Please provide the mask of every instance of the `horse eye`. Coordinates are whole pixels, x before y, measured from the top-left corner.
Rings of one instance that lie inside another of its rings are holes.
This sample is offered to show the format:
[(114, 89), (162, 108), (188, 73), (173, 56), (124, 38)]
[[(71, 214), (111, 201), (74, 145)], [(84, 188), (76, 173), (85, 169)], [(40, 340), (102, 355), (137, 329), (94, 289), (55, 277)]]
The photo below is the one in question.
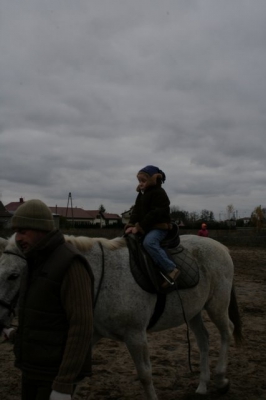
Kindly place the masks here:
[(15, 273), (11, 273), (13, 274), (9, 275), (8, 280), (16, 280), (19, 276), (19, 274)]

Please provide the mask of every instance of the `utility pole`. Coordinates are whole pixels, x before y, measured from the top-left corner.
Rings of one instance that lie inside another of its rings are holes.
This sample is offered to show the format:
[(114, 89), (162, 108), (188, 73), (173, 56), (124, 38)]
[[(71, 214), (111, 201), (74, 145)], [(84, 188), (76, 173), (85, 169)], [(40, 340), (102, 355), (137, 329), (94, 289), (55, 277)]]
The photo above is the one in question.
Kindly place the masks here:
[(69, 192), (67, 204), (66, 214), (66, 218), (68, 214), (68, 210), (69, 204), (71, 204), (71, 208), (72, 222), (72, 227), (73, 225), (73, 210), (72, 197), (71, 192)]

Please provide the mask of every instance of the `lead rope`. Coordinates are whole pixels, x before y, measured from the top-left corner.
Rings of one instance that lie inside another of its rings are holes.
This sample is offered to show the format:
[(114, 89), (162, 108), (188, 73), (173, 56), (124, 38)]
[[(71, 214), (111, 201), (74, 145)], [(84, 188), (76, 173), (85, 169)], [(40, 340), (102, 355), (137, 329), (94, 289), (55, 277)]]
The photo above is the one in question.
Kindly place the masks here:
[(189, 367), (192, 374), (193, 372), (193, 371), (191, 363), (191, 349), (190, 340), (189, 327), (185, 313), (185, 312), (182, 301), (178, 288), (178, 285), (175, 281), (175, 286), (180, 302), (182, 310), (184, 320), (186, 324), (187, 328), (187, 334), (188, 352), (188, 359)]
[(104, 257), (104, 253), (102, 244), (99, 241), (99, 245), (102, 253), (102, 271), (100, 280), (97, 291), (93, 305), (93, 309), (94, 307), (95, 309), (96, 305), (99, 295), (102, 284), (103, 279), (104, 275), (105, 265), (104, 260), (105, 262)]

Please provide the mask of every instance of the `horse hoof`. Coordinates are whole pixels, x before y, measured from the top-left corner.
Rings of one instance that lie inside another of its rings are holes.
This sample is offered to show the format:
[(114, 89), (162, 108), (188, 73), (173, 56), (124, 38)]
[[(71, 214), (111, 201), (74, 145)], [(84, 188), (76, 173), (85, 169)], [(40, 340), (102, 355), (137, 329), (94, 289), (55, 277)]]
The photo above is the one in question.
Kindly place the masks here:
[(207, 387), (205, 383), (200, 383), (195, 393), (201, 395), (206, 395), (207, 393)]
[(224, 394), (225, 394), (229, 391), (230, 387), (230, 382), (228, 379), (226, 383), (224, 386), (220, 387), (218, 387), (218, 392), (223, 395)]
[(197, 389), (195, 392), (196, 394), (202, 396), (206, 396), (207, 392), (208, 391), (202, 391)]

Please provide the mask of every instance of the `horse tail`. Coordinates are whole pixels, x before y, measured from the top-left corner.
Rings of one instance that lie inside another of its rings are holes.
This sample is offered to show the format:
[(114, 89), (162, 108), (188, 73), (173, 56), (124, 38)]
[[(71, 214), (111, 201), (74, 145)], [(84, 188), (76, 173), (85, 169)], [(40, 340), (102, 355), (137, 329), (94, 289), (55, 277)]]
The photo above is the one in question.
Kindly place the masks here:
[(233, 334), (236, 345), (240, 346), (244, 343), (244, 338), (242, 334), (242, 324), (241, 317), (239, 311), (236, 295), (234, 285), (232, 287), (229, 308), (228, 313), (229, 311), (229, 317), (232, 322), (234, 325), (234, 329)]

